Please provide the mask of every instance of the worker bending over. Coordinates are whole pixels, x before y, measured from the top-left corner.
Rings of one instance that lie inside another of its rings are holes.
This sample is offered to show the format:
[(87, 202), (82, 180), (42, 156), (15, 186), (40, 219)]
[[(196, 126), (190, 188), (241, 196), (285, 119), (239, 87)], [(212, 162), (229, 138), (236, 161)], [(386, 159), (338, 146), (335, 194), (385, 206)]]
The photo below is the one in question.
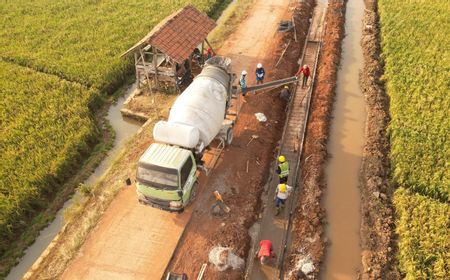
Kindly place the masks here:
[(278, 184), (276, 191), (276, 199), (275, 201), (276, 215), (278, 215), (280, 211), (280, 208), (285, 206), (286, 201), (290, 194), (292, 190), (292, 187), (285, 184)]
[(257, 257), (259, 258), (261, 265), (265, 265), (267, 262), (276, 257), (276, 256), (273, 250), (272, 242), (269, 240), (261, 240), (260, 243), (259, 249), (257, 253)]
[(291, 94), (289, 90), (289, 86), (285, 85), (283, 89), (281, 90), (280, 94), (280, 98), (287, 102), (289, 102), (290, 98), (291, 98)]
[(279, 177), (279, 183), (287, 183), (288, 179), (289, 171), (289, 165), (284, 156), (282, 155), (281, 154), (278, 158), (279, 163), (276, 171)]

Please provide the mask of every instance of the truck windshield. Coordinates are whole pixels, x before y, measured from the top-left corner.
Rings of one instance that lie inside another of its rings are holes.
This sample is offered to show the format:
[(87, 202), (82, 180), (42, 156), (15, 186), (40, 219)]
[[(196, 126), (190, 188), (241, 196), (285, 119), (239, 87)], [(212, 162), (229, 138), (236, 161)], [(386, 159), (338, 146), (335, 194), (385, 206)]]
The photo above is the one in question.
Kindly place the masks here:
[(144, 166), (139, 166), (137, 170), (137, 181), (144, 184), (157, 188), (169, 190), (174, 190), (178, 189), (178, 173), (176, 169), (165, 168), (163, 167), (151, 165)]

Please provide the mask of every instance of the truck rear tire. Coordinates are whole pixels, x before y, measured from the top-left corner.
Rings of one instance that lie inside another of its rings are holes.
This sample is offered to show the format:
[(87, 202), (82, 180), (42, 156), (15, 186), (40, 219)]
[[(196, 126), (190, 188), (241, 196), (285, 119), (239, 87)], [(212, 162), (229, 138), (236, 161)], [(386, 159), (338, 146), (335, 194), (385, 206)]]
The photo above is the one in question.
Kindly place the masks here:
[(226, 136), (226, 143), (228, 146), (231, 145), (233, 138), (233, 128), (229, 127), (231, 128), (228, 128)]

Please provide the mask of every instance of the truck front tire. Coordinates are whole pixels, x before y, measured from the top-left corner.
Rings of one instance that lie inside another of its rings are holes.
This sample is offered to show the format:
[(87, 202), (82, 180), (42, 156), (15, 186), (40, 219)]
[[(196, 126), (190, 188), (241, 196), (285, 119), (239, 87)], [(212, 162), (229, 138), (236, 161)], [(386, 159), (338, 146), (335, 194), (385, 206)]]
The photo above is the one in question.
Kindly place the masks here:
[(226, 143), (228, 146), (231, 145), (233, 138), (233, 130), (232, 128), (228, 128), (226, 136)]

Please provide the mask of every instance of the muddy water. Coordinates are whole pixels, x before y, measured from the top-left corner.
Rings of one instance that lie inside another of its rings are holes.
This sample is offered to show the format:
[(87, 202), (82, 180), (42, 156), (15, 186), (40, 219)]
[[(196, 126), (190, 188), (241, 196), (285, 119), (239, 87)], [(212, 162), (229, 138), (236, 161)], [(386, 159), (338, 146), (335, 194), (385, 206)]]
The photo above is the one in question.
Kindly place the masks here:
[(364, 137), (364, 127), (366, 115), (364, 100), (358, 83), (359, 71), (363, 66), (363, 58), (360, 44), (364, 4), (363, 0), (349, 0), (347, 5), (345, 29), (346, 33), (342, 46), (342, 53), (340, 69), (338, 73), (336, 100), (334, 105), (328, 149), (331, 156), (326, 169), (327, 177), (327, 192), (325, 198), (325, 204), (328, 223), (326, 231), (327, 236), (331, 244), (328, 248), (322, 275), (322, 279), (336, 279), (340, 280), (357, 279), (357, 275), (360, 264), (360, 258), (361, 250), (359, 241), (360, 215), (359, 171), (362, 157)]
[[(141, 124), (135, 121), (123, 118), (120, 111), (125, 100), (131, 94), (135, 87), (136, 86), (131, 86), (128, 90), (126, 95), (118, 99), (117, 103), (111, 106), (108, 112), (107, 118), (115, 131), (116, 135), (113, 148), (108, 152), (108, 156), (104, 159), (91, 175), (85, 182), (85, 184), (92, 185), (96, 184), (98, 181), (105, 173), (129, 138), (134, 135), (141, 126)], [(53, 222), (46, 228), (41, 231), (40, 234), (34, 243), (26, 250), (25, 254), (17, 266), (13, 268), (5, 280), (14, 280), (22, 278), (27, 271), (47, 247), (65, 223), (63, 217), (64, 210), (68, 208), (72, 204), (73, 200), (71, 199), (66, 202), (61, 210), (57, 213)]]

